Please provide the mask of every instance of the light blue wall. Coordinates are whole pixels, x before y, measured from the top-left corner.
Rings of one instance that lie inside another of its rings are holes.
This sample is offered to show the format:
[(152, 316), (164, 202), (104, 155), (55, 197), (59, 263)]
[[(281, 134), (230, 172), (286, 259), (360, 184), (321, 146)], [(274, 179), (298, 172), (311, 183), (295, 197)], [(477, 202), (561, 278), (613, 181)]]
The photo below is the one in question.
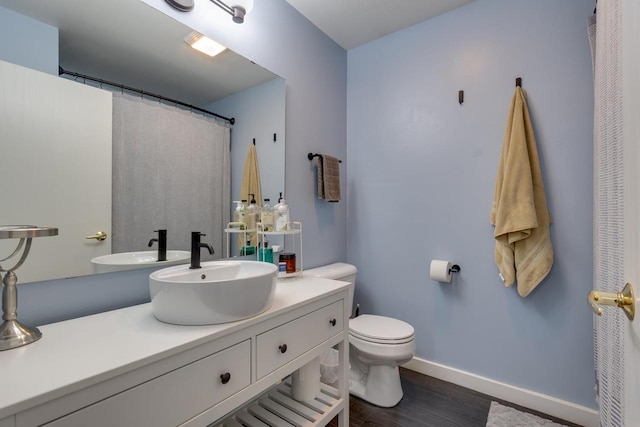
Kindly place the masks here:
[[(262, 198), (270, 198), (272, 202), (277, 200), (279, 192), (284, 192), (285, 172), (284, 168), (285, 148), (285, 132), (286, 84), (283, 78), (277, 78), (208, 105), (204, 108), (225, 116), (235, 118), (236, 122), (231, 131), (231, 194), (233, 200), (238, 200), (247, 153), (253, 140), (256, 139), (256, 152), (260, 169)], [(272, 140), (276, 133), (276, 142)], [(278, 165), (277, 169), (272, 165)], [(260, 199), (259, 205), (263, 205)]]
[[(344, 50), (304, 18), (284, 0), (259, 0), (243, 25), (232, 23), (231, 18), (210, 2), (198, 2), (194, 12), (184, 14), (171, 9), (164, 0), (143, 0), (145, 2), (224, 44), (235, 51), (286, 79), (287, 94), (286, 105), (286, 199), (290, 209), (292, 219), (304, 222), (304, 254), (305, 268), (346, 259), (346, 202), (333, 204), (317, 201), (315, 197), (314, 169), (306, 156), (309, 151), (325, 152), (346, 159), (346, 98), (347, 56)], [(19, 319), (28, 325), (39, 325), (148, 301), (148, 271), (140, 270), (30, 284), (19, 285)], [(54, 47), (57, 56), (57, 44), (53, 46), (37, 46), (29, 53), (35, 56), (47, 54)], [(344, 195), (347, 185), (343, 184)], [(346, 177), (346, 164), (343, 171)]]
[[(592, 284), (592, 159), (593, 89), (586, 21), (593, 11), (593, 3), (582, 0), (479, 0), (467, 6), (348, 52), (348, 259), (359, 268), (355, 299), (364, 311), (401, 318), (416, 327), (417, 357), (594, 408), (592, 330), (592, 314), (585, 301)], [(556, 262), (548, 278), (526, 299), (519, 298), (515, 288), (504, 288), (493, 260), (493, 229), (488, 220), (507, 112), (516, 77), (522, 77), (537, 137), (549, 205), (554, 221), (551, 230)], [(446, 259), (462, 265), (452, 284), (440, 284), (429, 279), (429, 264), (431, 259)], [(464, 105), (458, 105), (458, 90), (465, 90)]]
[(58, 29), (1, 7), (0, 8), (0, 40), (4, 40), (0, 45), (0, 59), (19, 65), (54, 75), (58, 75)]

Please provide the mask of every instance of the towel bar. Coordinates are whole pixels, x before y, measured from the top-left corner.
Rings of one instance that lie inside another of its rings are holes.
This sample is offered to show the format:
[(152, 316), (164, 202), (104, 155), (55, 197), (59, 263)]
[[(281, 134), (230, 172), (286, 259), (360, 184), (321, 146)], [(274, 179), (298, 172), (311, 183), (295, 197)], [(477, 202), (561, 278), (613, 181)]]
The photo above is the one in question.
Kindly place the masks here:
[[(321, 155), (317, 153), (308, 153), (308, 155), (307, 156), (309, 161), (313, 160), (313, 158), (318, 157), (322, 156)], [(339, 163), (343, 163), (341, 162), (343, 161), (339, 160), (338, 159)]]

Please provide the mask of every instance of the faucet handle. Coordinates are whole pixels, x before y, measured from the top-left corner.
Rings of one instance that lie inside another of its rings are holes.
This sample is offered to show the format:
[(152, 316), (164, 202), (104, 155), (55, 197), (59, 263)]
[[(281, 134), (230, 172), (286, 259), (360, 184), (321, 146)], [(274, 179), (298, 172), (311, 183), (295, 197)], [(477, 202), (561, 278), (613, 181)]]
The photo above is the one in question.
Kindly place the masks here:
[(199, 246), (201, 239), (201, 237), (206, 236), (206, 234), (198, 231), (193, 231), (195, 232), (191, 232), (191, 236), (192, 250), (194, 247), (193, 245)]

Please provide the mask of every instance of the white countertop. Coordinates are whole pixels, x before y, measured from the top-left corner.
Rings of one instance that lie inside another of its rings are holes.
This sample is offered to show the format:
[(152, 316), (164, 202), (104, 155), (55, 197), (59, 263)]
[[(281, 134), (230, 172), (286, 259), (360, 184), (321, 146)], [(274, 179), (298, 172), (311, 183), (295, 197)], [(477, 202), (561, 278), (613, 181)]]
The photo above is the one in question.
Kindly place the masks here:
[(100, 382), (153, 362), (219, 338), (301, 306), (347, 289), (348, 283), (313, 277), (301, 277), (281, 281), (277, 284), (272, 306), (265, 312), (252, 318), (226, 324), (203, 326), (182, 326), (166, 324), (155, 319), (149, 303), (47, 325), (39, 327), (43, 335), (41, 339), (29, 345), (6, 351), (0, 352), (0, 419), (42, 403)]

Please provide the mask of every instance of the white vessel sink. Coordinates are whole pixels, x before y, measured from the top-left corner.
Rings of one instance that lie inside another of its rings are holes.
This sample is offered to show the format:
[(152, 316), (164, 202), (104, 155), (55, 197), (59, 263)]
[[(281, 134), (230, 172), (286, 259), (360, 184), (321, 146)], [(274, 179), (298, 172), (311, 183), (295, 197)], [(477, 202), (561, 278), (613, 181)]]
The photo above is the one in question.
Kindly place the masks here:
[(163, 322), (184, 325), (203, 325), (224, 323), (248, 318), (261, 313), (271, 306), (277, 280), (277, 266), (270, 263), (254, 261), (211, 261), (202, 263), (200, 269), (190, 269), (188, 265), (170, 267), (150, 273), (149, 280), (152, 310), (155, 317)]
[(157, 261), (157, 250), (155, 251), (142, 251), (118, 253), (96, 257), (91, 260), (94, 266), (94, 270), (99, 273), (128, 270), (149, 267), (165, 267), (175, 265), (188, 263), (190, 260), (190, 252), (179, 250), (167, 250), (167, 261)]

